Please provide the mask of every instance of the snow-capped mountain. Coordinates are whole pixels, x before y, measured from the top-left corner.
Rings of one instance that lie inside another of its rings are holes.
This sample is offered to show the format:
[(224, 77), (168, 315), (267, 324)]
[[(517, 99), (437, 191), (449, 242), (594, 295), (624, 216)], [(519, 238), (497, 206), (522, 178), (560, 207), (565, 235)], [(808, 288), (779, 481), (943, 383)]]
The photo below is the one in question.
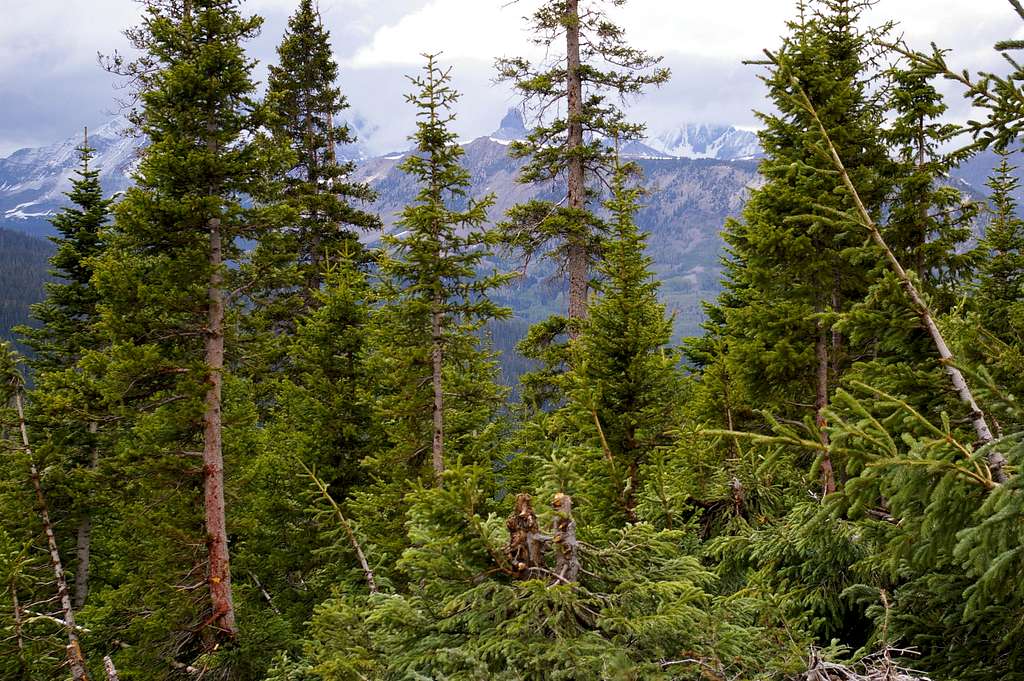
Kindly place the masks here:
[[(48, 146), (21, 149), (0, 160), (0, 225), (31, 234), (49, 234), (53, 231), (47, 220), (68, 203), (64, 194), (68, 191), (80, 163), (77, 149), (83, 144), (83, 131)], [(132, 136), (128, 122), (117, 116), (98, 128), (88, 130), (88, 143), (95, 151), (91, 167), (100, 169), (100, 181), (106, 194), (111, 195), (125, 191), (132, 183), (131, 177), (145, 143), (143, 139)], [(370, 156), (362, 141), (375, 131), (363, 118), (356, 116), (349, 124), (357, 138), (355, 144), (338, 146), (338, 157), (347, 160), (364, 160)]]
[(667, 156), (698, 159), (709, 158), (720, 160), (740, 160), (761, 158), (762, 154), (757, 135), (752, 132), (725, 125), (685, 123), (656, 133), (646, 141), (646, 145)]
[[(70, 189), (71, 180), (80, 163), (77, 150), (83, 143), (84, 132), (44, 147), (17, 150), (7, 158), (0, 159), (0, 220), (6, 223), (23, 223), (24, 231), (35, 232), (47, 231), (45, 221), (67, 202), (63, 194)], [(138, 157), (139, 141), (125, 135), (126, 125), (123, 119), (115, 118), (95, 130), (88, 130), (88, 144), (96, 151), (91, 166), (101, 170), (100, 178), (105, 191), (110, 194), (122, 191), (130, 185), (129, 177)]]

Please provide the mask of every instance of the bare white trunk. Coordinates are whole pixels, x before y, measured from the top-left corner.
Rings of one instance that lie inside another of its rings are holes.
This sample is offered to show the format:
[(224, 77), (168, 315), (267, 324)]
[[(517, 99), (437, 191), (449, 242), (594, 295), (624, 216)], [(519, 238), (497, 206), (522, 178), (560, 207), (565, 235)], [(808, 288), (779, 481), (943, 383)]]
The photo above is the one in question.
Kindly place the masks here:
[[(991, 444), (994, 438), (983, 411), (977, 403), (962, 372), (955, 365), (955, 359), (933, 317), (927, 304), (893, 252), (888, 246), (876, 224), (865, 206), (824, 126), (810, 100), (800, 87), (804, 107), (813, 117), (826, 143), (834, 166), (853, 200), (862, 224), (869, 232), (872, 240), (880, 247), (911, 303), (931, 337), (942, 362), (943, 368), (962, 403), (967, 406), (978, 441), (982, 444)], [(997, 483), (1004, 483), (1007, 479), (1005, 471), (1006, 458), (994, 449), (988, 454), (988, 464), (993, 480)], [(794, 79), (794, 85), (799, 86)]]
[(88, 673), (77, 633), (72, 605), (66, 577), (41, 484), (40, 475), (35, 463), (28, 435), (22, 395), (20, 391), (15, 393), (14, 398), (24, 450), (29, 461), (30, 474), (50, 554), (51, 565), (54, 575), (68, 643), (66, 650), (68, 662), (74, 681), (89, 681)]

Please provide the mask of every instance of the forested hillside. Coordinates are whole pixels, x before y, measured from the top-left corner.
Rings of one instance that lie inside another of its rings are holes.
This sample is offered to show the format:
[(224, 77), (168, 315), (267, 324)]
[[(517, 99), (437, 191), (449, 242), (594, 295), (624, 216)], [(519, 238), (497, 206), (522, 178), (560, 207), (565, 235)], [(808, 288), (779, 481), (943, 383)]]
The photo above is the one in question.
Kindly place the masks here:
[[(141, 143), (122, 196), (110, 195), (104, 150), (81, 140), (63, 207), (49, 218), (55, 247), (0, 231), (0, 246), (23, 305), (40, 287), (45, 256), (53, 277), (17, 339), (30, 352), (0, 346), (0, 680), (386, 681), (1024, 681), (1024, 407), (1024, 232), (1015, 154), (1024, 125), (1022, 41), (999, 42), (1004, 71), (964, 73), (940, 45), (920, 53), (890, 25), (872, 26), (874, 0), (796, 0), (784, 35), (755, 61), (763, 96), (758, 160), (664, 158), (629, 106), (673, 74), (614, 22), (625, 0), (540, 0), (525, 22), (524, 56), (495, 55), (495, 79), (514, 91), (529, 122), (508, 116), (497, 133), (464, 144), (453, 131), (465, 106), (444, 55), (425, 54), (404, 101), (416, 120), (409, 151), (371, 160), (338, 152), (357, 143), (331, 32), (314, 0), (297, 0), (262, 87), (248, 47), (264, 24), (244, 0), (142, 0), (139, 24), (126, 32), (134, 51), (101, 62), (127, 89)], [(666, 147), (751, 149), (742, 135), (707, 129), (664, 136)], [(950, 176), (986, 170), (987, 201)], [(950, 96), (971, 101), (977, 121), (950, 123)], [(1008, 0), (1006, 14), (1024, 27), (1024, 5)]]
[(0, 338), (13, 340), (12, 327), (29, 322), (29, 306), (42, 300), (44, 294), (43, 287), (47, 278), (48, 260), (53, 251), (51, 244), (42, 239), (30, 237), (20, 233), (0, 228)]

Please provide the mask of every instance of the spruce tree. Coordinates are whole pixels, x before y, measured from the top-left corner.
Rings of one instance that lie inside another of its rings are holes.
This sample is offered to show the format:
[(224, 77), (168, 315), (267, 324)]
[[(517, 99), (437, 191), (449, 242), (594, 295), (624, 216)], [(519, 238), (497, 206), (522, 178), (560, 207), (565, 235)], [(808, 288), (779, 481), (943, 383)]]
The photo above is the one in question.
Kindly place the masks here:
[(86, 350), (97, 348), (101, 341), (94, 327), (98, 318), (97, 310), (98, 294), (92, 282), (93, 259), (103, 252), (102, 229), (108, 220), (113, 199), (104, 198), (99, 178), (100, 169), (89, 166), (95, 150), (89, 147), (87, 134), (78, 150), (80, 165), (67, 196), (73, 205), (64, 208), (50, 221), (59, 234), (51, 239), (58, 249), (51, 259), (51, 275), (57, 280), (46, 284), (46, 300), (32, 307), (32, 317), (40, 326), (19, 329), (23, 341), (33, 352), (32, 368), (37, 372), (66, 369), (74, 364)]
[(108, 220), (112, 199), (104, 197), (99, 178), (100, 170), (90, 166), (94, 150), (89, 147), (87, 131), (79, 149), (80, 165), (67, 197), (72, 203), (51, 220), (59, 235), (50, 238), (58, 248), (50, 260), (52, 281), (46, 285), (46, 300), (32, 307), (32, 315), (39, 326), (19, 328), (23, 341), (34, 353), (31, 362), (35, 387), (32, 397), (38, 418), (46, 428), (48, 437), (42, 453), (61, 469), (70, 499), (61, 498), (58, 504), (77, 518), (74, 599), (76, 609), (83, 607), (89, 587), (89, 569), (91, 554), (93, 515), (99, 493), (96, 476), (98, 452), (98, 411), (91, 408), (101, 403), (88, 381), (82, 380), (78, 365), (86, 353), (100, 351), (105, 341), (97, 328), (99, 296), (93, 281), (94, 262), (104, 251), (103, 230)]
[[(882, 235), (898, 260), (915, 278), (934, 315), (944, 315), (960, 302), (965, 285), (973, 277), (975, 258), (968, 246), (979, 206), (948, 184), (949, 171), (963, 155), (941, 150), (957, 132), (957, 126), (940, 121), (947, 108), (927, 74), (915, 69), (893, 68), (889, 74), (888, 107), (894, 120), (884, 134), (892, 150), (892, 193), (888, 200)], [(836, 326), (848, 335), (852, 347), (864, 348), (854, 373), (847, 376), (908, 398), (921, 412), (936, 415), (943, 410), (956, 410), (956, 400), (936, 356), (932, 339), (897, 277), (883, 258), (874, 262), (875, 280), (863, 300), (854, 305), (846, 317)]]
[(1008, 155), (1004, 151), (1000, 156), (1000, 163), (987, 183), (990, 191), (991, 218), (981, 245), (984, 252), (974, 302), (984, 327), (1004, 342), (1024, 349), (1024, 221), (1018, 215), (1017, 205), (1014, 195), (1020, 184), (1015, 168), (1010, 164)]
[(589, 435), (590, 444), (601, 451), (615, 492), (599, 503), (609, 511), (614, 508), (631, 522), (637, 521), (636, 502), (641, 483), (641, 468), (649, 463), (655, 450), (671, 443), (668, 432), (678, 426), (680, 382), (676, 372), (676, 356), (668, 348), (672, 334), (672, 319), (666, 316), (664, 307), (657, 299), (658, 284), (650, 272), (651, 259), (645, 253), (646, 235), (638, 230), (633, 220), (642, 189), (625, 185), (631, 173), (639, 171), (635, 166), (625, 166), (616, 170), (612, 196), (607, 202), (612, 235), (598, 269), (600, 276), (594, 285), (599, 297), (590, 310), (590, 316), (573, 349), (575, 356), (568, 409), (575, 430)]
[(338, 147), (356, 142), (351, 128), (337, 118), (350, 106), (337, 84), (338, 66), (332, 55), (329, 32), (324, 28), (313, 0), (301, 0), (277, 49), (279, 64), (269, 66), (267, 101), (274, 116), (274, 135), (294, 151), (294, 160), (284, 171), (282, 192), (285, 202), (294, 210), (297, 220), (272, 234), (264, 234), (255, 255), (253, 276), (261, 280), (254, 295), (258, 317), (265, 318), (274, 333), (293, 330), (295, 317), (317, 301), (314, 292), (321, 287), (326, 269), (346, 252), (354, 255), (359, 248), (359, 231), (380, 228), (380, 219), (359, 207), (375, 199), (375, 192), (366, 184), (351, 180), (356, 163), (338, 158)]
[[(267, 137), (264, 110), (254, 98), (253, 64), (242, 44), (258, 34), (262, 19), (242, 16), (238, 0), (154, 0), (145, 2), (142, 24), (126, 33), (141, 54), (133, 63), (115, 56), (109, 67), (132, 78), (138, 103), (130, 118), (150, 142), (135, 174), (136, 183), (117, 206), (106, 252), (96, 265), (96, 279), (102, 299), (102, 326), (111, 344), (104, 354), (107, 401), (127, 426), (118, 441), (119, 475), (130, 481), (121, 512), (125, 530), (139, 522), (146, 532), (118, 546), (135, 565), (131, 576), (108, 593), (105, 605), (116, 613), (132, 646), (121, 653), (137, 669), (153, 665), (188, 664), (201, 652), (221, 649), (239, 636), (231, 578), (225, 493), (226, 457), (234, 452), (225, 436), (225, 423), (246, 424), (243, 388), (225, 371), (226, 312), (234, 300), (229, 264), (242, 261), (241, 244), (276, 228), (286, 212), (265, 201), (272, 187), (266, 178), (278, 177), (289, 152)], [(205, 587), (199, 590), (174, 587), (198, 582)]]
[[(526, 103), (537, 112), (538, 122), (525, 141), (513, 142), (510, 152), (513, 157), (527, 159), (520, 176), (521, 182), (535, 184), (553, 182), (564, 189), (565, 199), (557, 202), (534, 200), (511, 209), (503, 229), (508, 243), (527, 257), (541, 253), (553, 259), (569, 273), (568, 318), (575, 321), (586, 317), (590, 266), (600, 253), (600, 240), (605, 229), (594, 204), (601, 187), (613, 174), (614, 154), (608, 140), (630, 141), (643, 138), (643, 125), (627, 123), (623, 112), (610, 100), (637, 95), (647, 86), (667, 82), (670, 71), (659, 66), (661, 60), (627, 44), (623, 29), (612, 22), (607, 13), (608, 5), (623, 5), (625, 0), (546, 0), (529, 19), (535, 43), (556, 56), (548, 63), (532, 63), (526, 58), (501, 58), (496, 63), (500, 80), (511, 81)], [(564, 112), (548, 117), (551, 110)]]
[[(454, 118), (451, 108), (460, 95), (451, 88), (450, 69), (442, 70), (429, 54), (424, 76), (411, 79), (418, 91), (406, 98), (419, 109), (414, 150), (399, 167), (418, 182), (420, 189), (414, 203), (404, 210), (397, 225), (398, 233), (383, 238), (389, 252), (380, 264), (385, 285), (391, 287), (394, 303), (386, 309), (394, 336), (392, 349), (402, 346), (411, 365), (429, 367), (429, 405), (430, 420), (432, 469), (439, 480), (445, 468), (445, 393), (445, 373), (458, 365), (461, 353), (472, 352), (477, 340), (472, 334), (489, 321), (509, 313), (489, 300), (488, 293), (508, 278), (496, 275), (483, 275), (479, 272), (495, 241), (494, 233), (486, 229), (487, 211), (494, 201), (493, 194), (477, 200), (469, 196), (470, 175), (458, 162), (464, 151), (449, 127)], [(404, 409), (427, 403), (425, 390), (420, 398), (411, 397)], [(403, 372), (403, 376), (413, 384), (416, 376)]]
[(491, 353), (483, 347), (485, 324), (509, 313), (491, 300), (489, 292), (506, 281), (508, 276), (484, 271), (496, 236), (486, 227), (487, 211), (494, 197), (475, 198), (469, 195), (470, 176), (460, 163), (464, 151), (450, 127), (455, 115), (452, 108), (459, 95), (451, 86), (450, 69), (441, 69), (433, 56), (428, 56), (423, 75), (410, 79), (417, 90), (406, 98), (417, 110), (415, 146), (400, 166), (420, 187), (414, 202), (403, 210), (395, 233), (384, 236), (384, 253), (380, 255), (379, 308), (374, 314), (367, 340), (368, 401), (374, 405), (373, 419), (382, 426), (384, 442), (363, 461), (370, 483), (354, 491), (348, 507), (375, 542), (379, 542), (378, 555), (391, 562), (405, 546), (403, 498), (412, 480), (433, 480), (439, 485), (445, 468), (454, 461), (488, 459), (496, 445), (498, 412), (504, 392), (496, 382), (496, 364)]
[[(760, 115), (766, 126), (759, 136), (767, 157), (759, 167), (767, 183), (753, 192), (740, 221), (728, 221), (723, 236), (727, 244), (725, 291), (713, 316), (722, 320), (720, 331), (729, 375), (742, 389), (736, 401), (765, 408), (788, 418), (812, 417), (822, 435), (828, 398), (847, 368), (852, 351), (834, 322), (866, 293), (871, 279), (859, 259), (872, 256), (861, 235), (835, 219), (832, 211), (847, 211), (852, 205), (826, 157), (821, 157), (817, 130), (808, 113), (792, 99), (794, 78), (804, 88), (836, 143), (870, 210), (879, 215), (888, 193), (886, 178), (888, 156), (878, 133), (884, 113), (869, 94), (870, 67), (868, 50), (878, 31), (860, 28), (860, 16), (871, 3), (858, 0), (819, 0), (811, 4), (801, 3), (799, 20), (789, 22), (790, 33), (777, 57), (787, 68), (770, 65), (764, 80), (779, 113)], [(825, 493), (835, 490), (836, 480), (830, 456), (821, 460), (821, 481)]]

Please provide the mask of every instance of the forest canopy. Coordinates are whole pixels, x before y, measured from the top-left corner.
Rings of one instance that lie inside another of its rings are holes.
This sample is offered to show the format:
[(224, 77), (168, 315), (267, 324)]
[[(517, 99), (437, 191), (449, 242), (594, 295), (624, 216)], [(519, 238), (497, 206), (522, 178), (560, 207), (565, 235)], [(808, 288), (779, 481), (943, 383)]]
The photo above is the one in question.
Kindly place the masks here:
[[(796, 0), (785, 36), (750, 64), (763, 78), (760, 178), (739, 217), (725, 222), (722, 294), (705, 305), (704, 332), (677, 345), (637, 212), (645, 200), (640, 167), (620, 151), (644, 136), (628, 105), (672, 76), (657, 56), (632, 43), (609, 12), (627, 0), (547, 0), (524, 22), (545, 60), (495, 54), (495, 77), (512, 84), (533, 127), (508, 153), (523, 162), (519, 182), (549, 188), (554, 200), (531, 199), (496, 215), (494, 194), (476, 196), (455, 126), (462, 104), (444, 55), (429, 54), (408, 81), (406, 103), (417, 122), (399, 166), (416, 192), (390, 231), (372, 209), (376, 194), (337, 149), (354, 141), (331, 36), (313, 0), (297, 0), (264, 91), (246, 47), (263, 25), (241, 0), (141, 0), (141, 23), (125, 31), (136, 53), (103, 61), (131, 92), (130, 123), (145, 141), (130, 188), (115, 200), (105, 192), (86, 138), (65, 209), (53, 218), (53, 248), (0, 231), (0, 248), (25, 251), (1, 276), (0, 320), (41, 285), (29, 264), (48, 258), (50, 277), (15, 340), (0, 348), (0, 679), (305, 681), (350, 679), (839, 681), (843, 680), (1024, 681), (1024, 481), (1024, 252), (1018, 174), (1011, 160), (1024, 119), (1020, 41), (1000, 42), (1007, 70), (977, 74), (955, 70), (955, 54), (901, 43), (896, 27), (867, 22), (874, 0)], [(547, 258), (564, 278), (566, 310), (526, 329), (517, 350), (530, 364), (510, 398), (490, 328), (511, 316), (498, 293), (518, 276), (499, 264)], [(985, 149), (1000, 154), (985, 203), (950, 183), (950, 171)], [(961, 126), (948, 120), (950, 86), (985, 115)], [(1006, 11), (1024, 22), (1024, 6), (1010, 0)]]

